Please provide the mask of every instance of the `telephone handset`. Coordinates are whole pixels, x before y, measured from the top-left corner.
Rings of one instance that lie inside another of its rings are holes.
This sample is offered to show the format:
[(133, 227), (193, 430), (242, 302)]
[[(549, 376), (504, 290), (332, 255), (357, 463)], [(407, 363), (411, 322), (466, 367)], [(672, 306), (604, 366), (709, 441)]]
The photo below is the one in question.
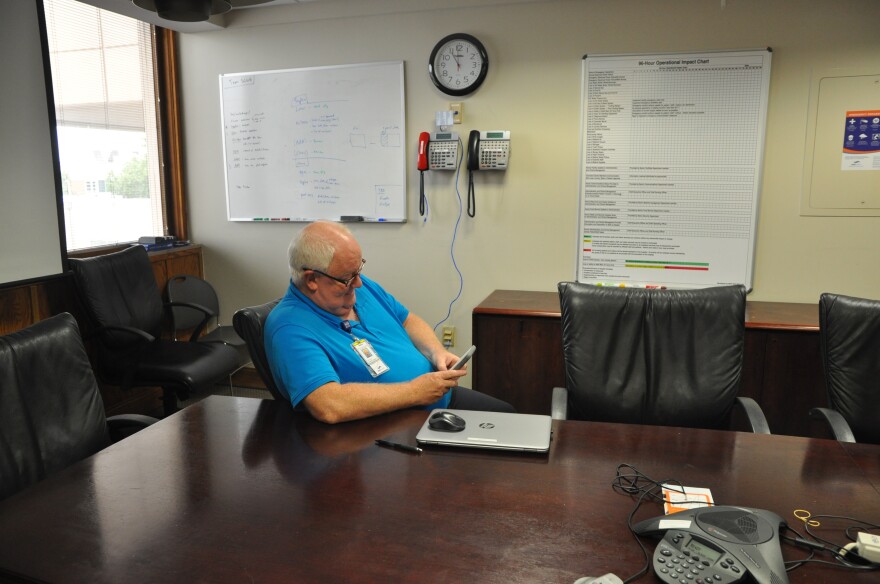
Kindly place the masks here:
[(467, 165), (468, 170), (479, 170), (479, 154), (480, 134), (480, 130), (472, 130), (469, 135), (467, 151), (468, 156)]
[(477, 130), (472, 130), (469, 135), (467, 151), (468, 157), (467, 161), (468, 175), (468, 186), (467, 209), (468, 216), (475, 217), (475, 190), (474, 185), (473, 172), (479, 168), (479, 154), (480, 132)]
[(420, 173), (420, 199), (419, 204), (420, 216), (424, 216), (426, 211), (426, 199), (424, 187), (424, 171), (428, 169), (428, 149), (430, 137), (429, 132), (421, 132), (419, 136), (417, 167)]

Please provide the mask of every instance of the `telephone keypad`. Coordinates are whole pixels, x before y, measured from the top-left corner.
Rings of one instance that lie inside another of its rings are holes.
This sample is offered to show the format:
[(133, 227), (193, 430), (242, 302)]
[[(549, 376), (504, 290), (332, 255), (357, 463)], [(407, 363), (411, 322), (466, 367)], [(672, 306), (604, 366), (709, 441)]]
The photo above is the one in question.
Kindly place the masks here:
[(510, 140), (482, 140), (480, 144), (479, 165), (480, 169), (504, 169), (508, 166), (510, 147)]
[(687, 550), (681, 549), (685, 542), (686, 537), (684, 533), (670, 530), (659, 543), (655, 551), (653, 561), (655, 574), (664, 582), (671, 584), (731, 584), (741, 580), (744, 575), (743, 569), (734, 558), (725, 553), (715, 564)]
[(428, 152), (428, 161), (430, 170), (454, 170), (457, 164), (458, 148), (458, 141), (433, 141), (429, 143)]

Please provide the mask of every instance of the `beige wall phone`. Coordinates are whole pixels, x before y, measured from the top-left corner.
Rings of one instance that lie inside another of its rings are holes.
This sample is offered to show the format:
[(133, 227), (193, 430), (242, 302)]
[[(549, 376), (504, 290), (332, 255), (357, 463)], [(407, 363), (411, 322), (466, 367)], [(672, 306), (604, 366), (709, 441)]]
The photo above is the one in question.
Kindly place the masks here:
[(468, 167), (475, 170), (505, 170), (509, 164), (510, 148), (510, 131), (472, 131), (469, 138), (468, 155)]
[(430, 140), (428, 146), (428, 161), (430, 170), (455, 170), (458, 164), (460, 139), (458, 134), (454, 132), (437, 132), (431, 134)]
[(484, 131), (472, 130), (469, 135), (467, 153), (468, 183), (468, 199), (467, 212), (470, 217), (475, 217), (475, 202), (474, 171), (481, 170), (506, 170), (509, 162), (510, 150), (510, 131)]

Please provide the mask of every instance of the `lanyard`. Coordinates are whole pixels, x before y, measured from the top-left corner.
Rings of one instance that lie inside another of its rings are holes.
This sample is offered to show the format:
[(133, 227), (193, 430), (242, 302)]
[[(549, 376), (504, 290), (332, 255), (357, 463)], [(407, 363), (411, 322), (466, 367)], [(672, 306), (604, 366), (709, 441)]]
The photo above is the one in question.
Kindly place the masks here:
[(357, 342), (357, 341), (361, 340), (353, 333), (353, 328), (349, 320), (344, 320), (340, 322), (340, 328), (345, 332), (351, 336), (353, 340)]

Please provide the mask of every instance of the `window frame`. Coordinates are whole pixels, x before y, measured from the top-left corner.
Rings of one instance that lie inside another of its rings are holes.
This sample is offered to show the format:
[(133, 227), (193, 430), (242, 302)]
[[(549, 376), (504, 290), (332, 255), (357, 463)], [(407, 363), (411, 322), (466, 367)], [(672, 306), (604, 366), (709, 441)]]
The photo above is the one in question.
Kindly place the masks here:
[[(175, 31), (151, 24), (155, 50), (154, 58), (157, 89), (156, 93), (159, 131), (161, 145), (160, 160), (160, 173), (161, 187), (165, 208), (165, 233), (180, 240), (188, 240), (188, 235), (185, 194), (184, 189), (178, 77), (177, 35)], [(93, 257), (119, 251), (129, 246), (122, 244), (114, 244), (67, 252), (68, 257), (75, 258)]]

